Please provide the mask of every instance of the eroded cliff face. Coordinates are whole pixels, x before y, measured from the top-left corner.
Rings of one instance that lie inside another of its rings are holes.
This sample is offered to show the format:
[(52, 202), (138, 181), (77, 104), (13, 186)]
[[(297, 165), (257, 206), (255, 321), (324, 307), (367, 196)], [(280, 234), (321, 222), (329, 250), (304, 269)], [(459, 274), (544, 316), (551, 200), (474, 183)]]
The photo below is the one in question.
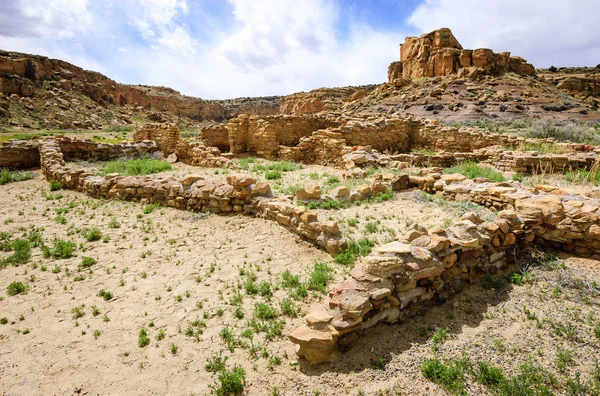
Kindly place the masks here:
[(345, 102), (357, 99), (367, 94), (370, 90), (374, 89), (377, 85), (368, 85), (366, 86), (358, 86), (334, 88), (321, 88), (306, 92), (295, 93), (284, 97), (280, 99), (279, 108), (279, 114), (309, 114), (324, 111), (336, 111)]
[(442, 28), (418, 37), (407, 37), (400, 47), (400, 61), (392, 63), (388, 71), (388, 82), (399, 84), (396, 80), (414, 77), (425, 77), (446, 76), (457, 73), (461, 77), (473, 77), (484, 74), (499, 74), (507, 72), (512, 72), (522, 75), (535, 75), (535, 68), (521, 57), (511, 56), (510, 52), (495, 53), (490, 49), (483, 48), (472, 50), (463, 48), (448, 28)]
[(0, 51), (0, 92), (7, 95), (16, 94), (22, 97), (34, 96), (39, 88), (43, 87), (44, 83), (48, 81), (57, 82), (62, 90), (69, 91), (77, 90), (100, 105), (112, 104), (117, 105), (124, 105), (129, 104), (164, 111), (198, 120), (211, 119), (221, 120), (227, 117), (227, 112), (224, 106), (218, 103), (205, 101), (201, 99), (182, 95), (178, 92), (169, 88), (161, 87), (137, 86), (120, 84), (97, 72), (88, 71), (64, 61), (40, 56), (12, 52)]

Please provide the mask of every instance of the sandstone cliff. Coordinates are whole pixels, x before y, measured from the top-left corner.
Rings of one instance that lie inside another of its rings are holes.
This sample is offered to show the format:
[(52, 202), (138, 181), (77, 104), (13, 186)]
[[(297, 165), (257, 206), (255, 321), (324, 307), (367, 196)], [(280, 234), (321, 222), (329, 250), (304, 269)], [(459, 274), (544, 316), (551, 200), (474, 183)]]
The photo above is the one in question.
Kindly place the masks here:
[(495, 53), (489, 49), (483, 48), (472, 50), (464, 49), (448, 28), (442, 28), (418, 37), (407, 37), (400, 47), (400, 61), (392, 63), (388, 70), (388, 81), (399, 86), (397, 79), (407, 79), (413, 77), (425, 77), (446, 76), (457, 73), (461, 77), (467, 77), (485, 74), (500, 74), (506, 72), (512, 72), (522, 75), (535, 75), (534, 67), (518, 56), (511, 56), (509, 52)]
[(63, 91), (78, 91), (100, 105), (114, 104), (120, 106), (127, 104), (164, 111), (198, 120), (211, 119), (223, 119), (227, 117), (226, 110), (221, 104), (183, 95), (176, 91), (169, 88), (161, 87), (137, 86), (120, 84), (97, 72), (85, 70), (62, 60), (52, 59), (43, 56), (0, 51), (0, 92), (7, 95), (16, 94), (22, 97), (35, 96), (37, 90), (43, 87), (48, 82), (56, 83)]
[(295, 93), (281, 98), (279, 106), (279, 114), (306, 114), (315, 113), (323, 111), (332, 111), (336, 110), (345, 102), (358, 99), (378, 85), (368, 85), (366, 86), (354, 86), (335, 88), (321, 88), (306, 92)]

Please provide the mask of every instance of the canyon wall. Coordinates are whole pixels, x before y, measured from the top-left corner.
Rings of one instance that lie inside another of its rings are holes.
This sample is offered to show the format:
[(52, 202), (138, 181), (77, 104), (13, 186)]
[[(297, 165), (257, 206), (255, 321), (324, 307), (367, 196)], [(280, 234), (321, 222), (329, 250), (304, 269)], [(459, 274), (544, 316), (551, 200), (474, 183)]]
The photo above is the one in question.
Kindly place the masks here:
[(225, 119), (227, 115), (225, 107), (216, 102), (208, 102), (201, 99), (182, 95), (173, 89), (162, 87), (139, 86), (120, 84), (97, 72), (86, 70), (58, 59), (51, 59), (42, 56), (3, 51), (0, 50), (0, 92), (10, 95), (29, 96), (35, 95), (37, 89), (43, 86), (44, 81), (51, 80), (59, 82), (61, 88), (68, 91), (73, 90), (79, 91), (101, 105), (110, 104), (119, 105), (130, 104), (164, 111), (198, 120), (209, 119)]

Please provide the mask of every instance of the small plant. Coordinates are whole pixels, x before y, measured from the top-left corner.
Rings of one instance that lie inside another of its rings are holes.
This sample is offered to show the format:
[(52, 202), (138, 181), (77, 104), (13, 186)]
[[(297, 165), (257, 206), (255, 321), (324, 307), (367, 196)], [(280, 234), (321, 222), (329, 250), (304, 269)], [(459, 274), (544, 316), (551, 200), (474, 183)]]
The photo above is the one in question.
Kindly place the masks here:
[(488, 179), (494, 182), (500, 182), (505, 181), (504, 175), (500, 172), (494, 169), (489, 167), (481, 166), (474, 162), (468, 161), (461, 164), (451, 168), (445, 168), (444, 173), (450, 174), (455, 173), (459, 173), (465, 176), (470, 179), (479, 178), (483, 178)]
[(31, 172), (23, 172), (11, 171), (7, 168), (0, 168), (0, 185), (2, 185), (14, 182), (18, 182), (32, 179), (36, 176)]
[(164, 330), (165, 329), (160, 329), (156, 335), (156, 337), (155, 335), (157, 341), (160, 341), (164, 339), (166, 334)]
[(26, 291), (26, 286), (21, 282), (14, 281), (7, 286), (7, 295), (12, 296), (23, 293)]
[(100, 230), (97, 228), (85, 228), (81, 231), (81, 235), (85, 237), (87, 241), (91, 242), (99, 240), (102, 238), (102, 234)]
[(73, 315), (73, 319), (78, 319), (84, 316), (85, 315), (84, 306), (83, 305), (79, 306), (73, 307), (71, 311)]
[(330, 281), (333, 279), (333, 269), (328, 265), (326, 263), (318, 261), (314, 263), (313, 270), (310, 275), (307, 285), (307, 290), (313, 290), (325, 293)]
[(381, 369), (379, 370), (385, 369), (385, 366), (387, 362), (385, 358), (382, 356), (372, 359), (371, 362), (371, 366), (375, 369)]
[(257, 318), (265, 320), (270, 320), (274, 319), (278, 316), (277, 311), (275, 308), (267, 304), (263, 303), (256, 303), (254, 309), (254, 313)]
[(121, 224), (120, 223), (117, 219), (113, 217), (110, 221), (108, 225), (109, 228), (114, 229), (120, 228)]
[(218, 352), (218, 354), (215, 354), (211, 357), (210, 357), (205, 365), (205, 370), (212, 373), (216, 373), (225, 370), (226, 366), (226, 362), (228, 358), (227, 356), (223, 357), (222, 352)]
[(465, 386), (464, 381), (465, 374), (470, 367), (470, 362), (465, 359), (460, 359), (450, 360), (446, 365), (439, 358), (430, 358), (432, 359), (427, 359), (420, 365), (420, 369), (424, 376), (429, 379), (438, 384), (448, 391), (453, 394), (464, 394), (464, 390)]
[(152, 158), (147, 155), (134, 159), (121, 159), (107, 162), (101, 167), (100, 174), (105, 175), (111, 173), (117, 173), (130, 176), (141, 175), (146, 175), (171, 170), (172, 168), (168, 162)]
[(94, 317), (98, 316), (101, 312), (99, 308), (96, 306), (94, 305), (90, 308), (92, 308), (92, 314)]
[(96, 264), (97, 262), (97, 260), (91, 257), (88, 257), (86, 256), (82, 258), (82, 261), (80, 265), (80, 268), (89, 268)]
[(572, 364), (573, 360), (572, 355), (573, 355), (573, 351), (569, 349), (565, 349), (558, 347), (557, 346), (556, 353), (556, 365), (560, 372), (564, 373), (568, 365)]
[(268, 180), (273, 180), (280, 179), (281, 177), (281, 172), (277, 170), (270, 170), (265, 173), (265, 178)]
[(245, 371), (240, 365), (235, 365), (231, 371), (224, 369), (219, 373), (218, 380), (218, 387), (212, 386), (211, 387), (215, 394), (218, 396), (237, 395), (242, 393), (244, 388), (245, 380)]
[(171, 343), (169, 346), (170, 350), (173, 355), (176, 355), (177, 353), (179, 348), (175, 343)]
[(292, 300), (288, 298), (284, 298), (280, 303), (281, 312), (286, 316), (294, 318), (298, 316), (298, 310)]
[(50, 180), (49, 185), (50, 192), (51, 191), (55, 191), (60, 190), (64, 187), (62, 185), (59, 181), (52, 179), (54, 180)]
[(138, 345), (141, 349), (142, 348), (146, 346), (150, 343), (150, 339), (148, 336), (147, 331), (143, 328), (142, 328), (139, 333), (138, 341)]
[(449, 337), (448, 329), (446, 328), (437, 328), (434, 333), (431, 340), (432, 342), (432, 350), (435, 354), (438, 351), (439, 347), (439, 345)]
[(76, 245), (74, 242), (64, 240), (56, 238), (54, 241), (54, 247), (50, 248), (48, 246), (42, 245), (42, 250), (43, 254), (47, 257), (51, 257), (57, 259), (65, 259), (73, 257), (73, 255)]
[(113, 296), (112, 292), (102, 289), (98, 294), (98, 296), (103, 298), (106, 301), (112, 300)]

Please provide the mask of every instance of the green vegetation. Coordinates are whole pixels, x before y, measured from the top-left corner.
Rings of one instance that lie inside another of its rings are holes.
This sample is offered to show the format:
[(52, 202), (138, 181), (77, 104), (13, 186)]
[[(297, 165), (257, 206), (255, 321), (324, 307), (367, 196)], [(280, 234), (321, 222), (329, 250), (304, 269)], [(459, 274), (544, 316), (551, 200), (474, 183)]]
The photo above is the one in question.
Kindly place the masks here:
[(61, 239), (55, 238), (54, 243), (54, 247), (50, 248), (44, 244), (42, 247), (42, 251), (45, 257), (51, 257), (55, 259), (65, 259), (73, 257), (73, 254), (76, 247), (75, 243), (70, 241), (66, 241)]
[(31, 243), (26, 239), (16, 239), (9, 242), (8, 239), (4, 240), (0, 239), (0, 250), (13, 251), (13, 254), (3, 259), (0, 259), (0, 269), (9, 265), (17, 266), (20, 264), (24, 264), (28, 262), (31, 256)]
[(35, 175), (31, 172), (27, 172), (11, 171), (6, 168), (0, 168), (0, 185), (2, 185), (14, 182), (18, 182), (33, 179)]
[(147, 329), (142, 328), (139, 333), (138, 340), (138, 345), (141, 349), (142, 348), (146, 346), (150, 343), (150, 339), (146, 330)]
[(102, 238), (102, 234), (100, 230), (97, 228), (85, 228), (81, 230), (81, 235), (86, 238), (90, 242), (99, 240)]
[(231, 371), (224, 368), (219, 372), (217, 385), (211, 385), (211, 393), (220, 396), (238, 395), (242, 393), (244, 389), (246, 371), (239, 365), (235, 365)]
[(320, 293), (325, 293), (330, 281), (333, 279), (333, 269), (328, 265), (326, 263), (318, 261), (314, 263), (313, 270), (310, 275), (309, 279), (306, 286), (308, 290), (312, 290), (322, 292)]
[(12, 296), (23, 293), (26, 291), (26, 286), (21, 282), (14, 281), (8, 285), (7, 288), (7, 295)]
[(103, 163), (100, 169), (100, 174), (105, 175), (111, 173), (119, 173), (119, 174), (132, 176), (137, 175), (146, 175), (171, 170), (172, 168), (168, 162), (152, 158), (146, 155), (135, 159), (120, 159)]
[(371, 253), (372, 249), (374, 245), (374, 241), (364, 238), (357, 241), (349, 241), (347, 249), (339, 253), (335, 258), (336, 263), (346, 265), (353, 267), (356, 259), (361, 256), (365, 256)]
[[(516, 376), (507, 378), (501, 369), (486, 362), (479, 362), (475, 368), (472, 362), (466, 357), (457, 358), (449, 359), (444, 362), (438, 357), (427, 359), (420, 365), (420, 369), (425, 377), (440, 385), (451, 394), (460, 395), (466, 394), (465, 383), (467, 376), (471, 376), (475, 380), (490, 389), (491, 393), (503, 395), (549, 395), (554, 394), (553, 389), (557, 384), (556, 378), (550, 373), (538, 364), (530, 357), (520, 366)], [(571, 387), (579, 387), (592, 388), (588, 385), (577, 382), (577, 375), (575, 380), (570, 379)], [(571, 394), (586, 394), (585, 393), (568, 393)]]
[(565, 173), (565, 178), (568, 182), (578, 184), (591, 184), (596, 186), (600, 185), (600, 174), (597, 167), (594, 167), (590, 170), (581, 169), (573, 170), (575, 171), (570, 170)]
[(489, 167), (485, 167), (471, 161), (467, 161), (452, 168), (446, 168), (443, 172), (448, 174), (459, 173), (470, 179), (477, 178), (485, 178), (490, 180), (494, 182), (501, 182), (506, 180), (502, 173)]
[(61, 190), (63, 187), (61, 183), (59, 181), (55, 180), (50, 180), (49, 185), (49, 187), (50, 191), (54, 191)]

